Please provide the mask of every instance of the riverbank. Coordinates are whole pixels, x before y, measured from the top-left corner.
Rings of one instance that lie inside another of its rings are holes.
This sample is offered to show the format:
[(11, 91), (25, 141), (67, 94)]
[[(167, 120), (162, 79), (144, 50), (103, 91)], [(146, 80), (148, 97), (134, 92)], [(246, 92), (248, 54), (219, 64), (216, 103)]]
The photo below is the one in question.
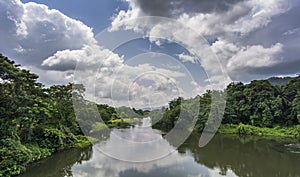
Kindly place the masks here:
[[(74, 148), (87, 148), (100, 141), (98, 139), (93, 137), (81, 135), (76, 135), (78, 136), (75, 136), (76, 141), (72, 146), (57, 151), (45, 148), (40, 148), (39, 146), (30, 144), (24, 146), (30, 151), (31, 151), (32, 157), (28, 163), (31, 163), (44, 158), (48, 157), (57, 152), (66, 150)], [(106, 125), (101, 126), (97, 124), (93, 127), (97, 127), (93, 130), (96, 132), (102, 132), (100, 131), (104, 129), (105, 126), (107, 129), (107, 125), (109, 128), (126, 128), (133, 124), (138, 122), (141, 119), (137, 118), (122, 118), (120, 119), (110, 120), (108, 124)]]
[[(241, 136), (230, 134), (218, 134), (211, 140), (207, 146), (200, 148), (198, 145), (201, 134), (196, 133), (192, 133), (182, 145), (177, 150), (166, 140), (162, 140), (166, 143), (161, 143), (156, 141), (158, 148), (147, 150), (148, 157), (157, 155), (150, 152), (157, 152), (156, 150), (168, 153), (173, 152), (166, 158), (161, 158), (160, 161), (151, 161), (146, 163), (146, 168), (144, 163), (137, 163), (134, 167), (131, 163), (115, 160), (99, 151), (99, 149), (108, 149), (107, 146), (119, 149), (120, 154), (124, 154), (130, 156), (135, 155), (138, 157), (146, 152), (141, 144), (134, 143), (131, 149), (121, 147), (129, 147), (124, 144), (120, 145), (122, 139), (116, 138), (120, 136), (130, 142), (140, 142), (149, 138), (156, 139), (158, 131), (151, 131), (141, 134), (140, 128), (137, 126), (129, 130), (115, 130), (118, 132), (112, 132), (106, 141), (108, 143), (103, 143), (95, 144), (93, 148), (85, 149), (73, 149), (54, 154), (49, 158), (40, 161), (28, 167), (26, 172), (18, 177), (39, 177), (43, 176), (47, 177), (82, 176), (110, 176), (122, 176), (126, 177), (137, 176), (155, 176), (159, 177), (170, 176), (199, 176), (203, 175), (210, 176), (217, 176), (213, 174), (220, 174), (221, 169), (227, 169), (226, 173), (221, 173), (225, 176), (247, 176), (250, 172), (254, 176), (262, 176), (266, 177), (281, 176), (298, 176), (300, 170), (297, 167), (300, 157), (297, 149), (289, 149), (293, 146), (297, 146), (294, 141), (288, 138), (282, 138), (278, 140), (274, 137), (248, 136)], [(138, 141), (136, 136), (132, 136), (136, 130), (140, 138)], [(214, 169), (215, 173), (205, 173), (210, 169)], [(190, 171), (195, 171), (200, 174), (190, 173)], [(178, 168), (178, 166), (189, 168)], [(268, 164), (267, 167), (261, 164)], [(120, 166), (124, 168), (115, 168)], [(130, 173), (124, 172), (129, 170)]]
[[(1, 149), (1, 154), (5, 156), (2, 157), (10, 157), (13, 161), (9, 162), (8, 159), (1, 159), (3, 160), (0, 164), (1, 166), (0, 177), (9, 176), (14, 176), (19, 175), (25, 172), (27, 167), (31, 164), (36, 163), (41, 160), (45, 159), (52, 156), (57, 153), (72, 149), (84, 149), (90, 147), (96, 143), (100, 141), (93, 137), (82, 135), (65, 135), (60, 133), (59, 136), (55, 136), (58, 141), (58, 143), (62, 143), (67, 136), (72, 136), (72, 143), (68, 146), (60, 146), (59, 148), (50, 146), (41, 147), (38, 142), (32, 143), (22, 144), (19, 140), (7, 139), (2, 143), (7, 145), (7, 149)], [(90, 133), (95, 133), (100, 132), (104, 127), (109, 126), (109, 128), (126, 128), (131, 125), (138, 122), (141, 119), (135, 118), (121, 118), (119, 119), (111, 120), (107, 125), (98, 123), (100, 124), (95, 123)]]
[(258, 127), (250, 125), (238, 124), (240, 125), (227, 124), (223, 124), (219, 127), (218, 132), (218, 133), (225, 134), (234, 134), (244, 136), (266, 136), (281, 137), (300, 138), (300, 127), (299, 125), (291, 127), (273, 127), (275, 128)]
[(95, 143), (99, 141), (98, 140), (92, 137), (88, 137), (81, 135), (77, 135), (75, 139), (76, 139), (76, 142), (71, 146), (57, 151), (52, 149), (45, 148), (41, 148), (37, 145), (33, 144), (27, 144), (23, 145), (28, 149), (31, 156), (31, 158), (28, 163), (28, 164), (43, 159), (52, 155), (58, 152), (74, 148), (86, 148), (91, 146)]
[(125, 128), (130, 127), (130, 126), (135, 124), (140, 121), (140, 118), (121, 118), (117, 119), (112, 119), (108, 121), (107, 125), (104, 126), (108, 126), (110, 128), (116, 128), (114, 127)]
[[(253, 138), (258, 139), (264, 139), (267, 137), (273, 139), (287, 138), (295, 139), (299, 137), (299, 126), (284, 128), (277, 127), (275, 128), (264, 128), (256, 127), (249, 125), (242, 125), (244, 124), (236, 125), (228, 124), (224, 124), (219, 127), (218, 133), (225, 135), (232, 136), (247, 137), (247, 139), (241, 139), (241, 141), (246, 141), (242, 143), (248, 142), (252, 140), (253, 142)], [(58, 152), (49, 152), (49, 150), (40, 148), (36, 146), (31, 145), (25, 147), (30, 150), (32, 155), (32, 158), (29, 163), (31, 164), (50, 156), (55, 154)], [(76, 136), (77, 142), (71, 147), (69, 149), (78, 148), (84, 148), (88, 147), (97, 142), (97, 139), (80, 135)], [(130, 121), (126, 119), (122, 121), (124, 122), (129, 123), (133, 121), (137, 121), (137, 119), (133, 119)], [(115, 125), (120, 128), (116, 122), (122, 122), (119, 120), (114, 121)], [(64, 149), (60, 151), (68, 150), (68, 149)]]
[(0, 143), (2, 148), (0, 148), (0, 177), (4, 177), (15, 176), (20, 174), (26, 171), (27, 166), (32, 163), (36, 163), (38, 161), (49, 157), (58, 152), (74, 148), (83, 148), (90, 147), (95, 139), (86, 137), (81, 135), (76, 135), (78, 136), (74, 136), (74, 141), (71, 145), (67, 146), (63, 146), (57, 149), (57, 147), (51, 147), (41, 146), (38, 142), (34, 143), (24, 143), (22, 144), (20, 140), (17, 140), (10, 138), (1, 139)]

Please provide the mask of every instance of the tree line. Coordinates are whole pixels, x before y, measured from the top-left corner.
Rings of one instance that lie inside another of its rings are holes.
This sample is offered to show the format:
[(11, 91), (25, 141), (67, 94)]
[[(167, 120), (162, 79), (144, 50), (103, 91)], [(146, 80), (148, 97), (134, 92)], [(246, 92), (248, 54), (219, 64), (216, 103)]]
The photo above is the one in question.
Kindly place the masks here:
[[(184, 111), (184, 117), (189, 117), (193, 110), (193, 105), (200, 103), (199, 111), (196, 115), (194, 131), (201, 132), (205, 126), (210, 113), (212, 94), (226, 94), (226, 106), (222, 124), (238, 125), (242, 124), (258, 127), (266, 127), (271, 128), (278, 127), (291, 127), (299, 125), (300, 121), (300, 76), (289, 79), (289, 83), (278, 85), (273, 85), (266, 80), (257, 80), (245, 85), (241, 82), (229, 84), (224, 91), (208, 91), (202, 95), (188, 100), (180, 97), (170, 101), (168, 108), (162, 108), (162, 110), (145, 111), (121, 107), (116, 109), (108, 105), (96, 104), (96, 109), (90, 109), (89, 105), (95, 105), (95, 104), (84, 99), (85, 88), (80, 84), (55, 85), (48, 88), (37, 81), (38, 75), (34, 74), (27, 70), (23, 69), (8, 58), (0, 54), (0, 177), (17, 175), (25, 171), (27, 164), (42, 158), (49, 156), (55, 152), (74, 147), (82, 147), (91, 145), (90, 141), (85, 135), (95, 136), (105, 128), (105, 124), (111, 127), (117, 126), (121, 127), (125, 127), (131, 123), (131, 120), (121, 118), (118, 112), (124, 117), (132, 117), (132, 115), (140, 115), (136, 117), (150, 116), (155, 123), (152, 127), (167, 131), (171, 130), (179, 120), (180, 111)], [(82, 113), (87, 113), (83, 120), (76, 116), (74, 112), (74, 107), (72, 99), (77, 99), (83, 104)], [(101, 121), (96, 115), (101, 114)]]
[[(84, 101), (84, 104), (92, 104), (82, 98), (85, 90), (83, 86), (74, 84), (62, 85), (56, 85), (46, 88), (37, 81), (38, 75), (34, 74), (27, 70), (23, 69), (8, 58), (0, 54), (0, 177), (12, 176), (17, 175), (23, 172), (27, 164), (50, 155), (55, 152), (74, 147), (83, 147), (91, 145), (90, 141), (85, 137), (78, 122), (84, 122), (76, 117), (73, 106), (72, 99), (80, 99)], [(103, 118), (104, 122), (108, 122), (112, 117), (119, 118), (115, 109), (107, 105), (97, 105), (99, 112)], [(97, 120), (86, 120), (85, 129), (90, 132), (96, 132), (100, 127), (96, 125)]]
[(159, 119), (159, 120), (153, 127), (166, 131), (170, 131), (172, 129), (179, 119), (182, 107), (188, 107), (187, 103), (200, 103), (199, 113), (198, 113), (194, 129), (196, 131), (201, 132), (205, 126), (210, 113), (212, 94), (226, 94), (226, 105), (224, 114), (222, 124), (239, 125), (246, 125), (263, 128), (286, 127), (293, 127), (299, 125), (300, 121), (300, 74), (298, 76), (294, 78), (290, 78), (288, 82), (284, 84), (272, 85), (268, 80), (255, 80), (248, 84), (245, 84), (241, 82), (234, 82), (228, 85), (224, 91), (213, 91), (209, 90), (201, 96), (186, 100), (180, 97), (170, 101), (168, 108), (164, 108), (163, 113), (159, 114), (157, 110), (150, 113), (154, 120)]

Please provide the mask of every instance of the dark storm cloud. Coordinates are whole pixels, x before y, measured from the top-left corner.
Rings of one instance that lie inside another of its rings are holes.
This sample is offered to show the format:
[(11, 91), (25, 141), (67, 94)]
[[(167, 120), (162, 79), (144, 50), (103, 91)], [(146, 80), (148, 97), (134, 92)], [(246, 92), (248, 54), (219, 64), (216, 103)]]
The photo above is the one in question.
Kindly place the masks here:
[(300, 1), (294, 3), (292, 8), (290, 10), (283, 14), (276, 16), (272, 18), (270, 23), (266, 26), (253, 31), (247, 35), (244, 39), (240, 39), (238, 38), (237, 40), (247, 45), (261, 44), (264, 46), (269, 46), (275, 43), (279, 42), (285, 44), (286, 47), (298, 45), (300, 48), (299, 44), (300, 40), (299, 32), (295, 29), (299, 28), (300, 31), (300, 20), (297, 18), (300, 17)]
[(300, 74), (299, 65), (300, 67), (300, 59), (296, 60), (285, 60), (285, 61), (272, 66), (256, 68), (243, 68), (243, 70), (238, 70), (230, 72), (229, 75), (233, 81), (237, 81), (248, 82), (255, 79), (263, 79), (275, 76), (290, 75)]
[(261, 68), (257, 71), (259, 71), (259, 73), (269, 75), (274, 75), (275, 72), (278, 75), (285, 75), (296, 74), (300, 74), (299, 65), (300, 67), (300, 59), (297, 60), (288, 60), (285, 62), (275, 65), (274, 66), (270, 68), (271, 67), (265, 68)]
[[(278, 75), (282, 75), (299, 74), (300, 72), (300, 22), (298, 18), (300, 15), (300, 1), (293, 1), (293, 5), (289, 11), (283, 14), (273, 17), (268, 25), (264, 27), (251, 32), (246, 37), (242, 38), (237, 38), (233, 40), (241, 45), (255, 45), (259, 44), (265, 47), (269, 47), (276, 43), (280, 43), (284, 46), (282, 53), (275, 59), (279, 62), (274, 65), (266, 67), (254, 68), (245, 68), (239, 72), (235, 72), (231, 74), (233, 80), (239, 80), (248, 81), (253, 79), (253, 77), (258, 77), (256, 78)], [(241, 74), (235, 74), (237, 73), (243, 73)], [(246, 73), (249, 76), (245, 76)]]
[(76, 62), (71, 60), (70, 62), (66, 62), (62, 64), (58, 64), (53, 66), (44, 65), (40, 66), (41, 69), (46, 70), (64, 71), (68, 71), (76, 69)]
[(189, 13), (201, 13), (222, 12), (226, 11), (229, 9), (234, 5), (243, 0), (135, 0), (135, 3), (139, 6), (142, 11), (148, 15), (155, 16), (162, 16), (167, 17), (176, 16), (182, 13), (182, 12)]
[[(298, 18), (300, 15), (300, 0), (268, 0), (264, 1), (250, 0), (157, 0), (128, 0), (131, 7), (125, 15), (122, 11), (113, 23), (116, 27), (124, 25), (120, 22), (125, 19), (126, 20), (145, 15), (171, 17), (176, 19), (199, 31), (199, 34), (211, 39), (216, 39), (214, 49), (219, 52), (219, 57), (233, 80), (248, 81), (255, 79), (264, 78), (268, 76), (285, 75), (295, 74), (300, 72), (300, 21)], [(155, 35), (160, 33), (164, 35), (163, 30), (154, 29)]]

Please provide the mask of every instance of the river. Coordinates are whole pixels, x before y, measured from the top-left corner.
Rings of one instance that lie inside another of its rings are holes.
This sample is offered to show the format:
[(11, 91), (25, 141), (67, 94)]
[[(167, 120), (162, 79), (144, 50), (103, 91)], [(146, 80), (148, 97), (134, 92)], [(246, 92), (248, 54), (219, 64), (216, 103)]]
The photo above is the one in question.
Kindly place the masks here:
[(149, 125), (149, 119), (144, 119), (142, 124), (126, 129), (112, 129), (108, 138), (92, 147), (84, 149), (73, 149), (57, 153), (50, 157), (30, 165), (25, 173), (19, 177), (67, 177), (71, 176), (78, 177), (179, 177), (216, 177), (220, 176), (237, 177), (293, 177), (300, 176), (300, 167), (299, 169), (300, 155), (298, 152), (285, 145), (290, 141), (286, 139), (280, 140), (253, 137), (243, 138), (231, 135), (216, 135), (208, 145), (202, 148), (198, 146), (199, 134), (193, 134), (177, 149), (166, 141), (160, 131), (154, 130)]

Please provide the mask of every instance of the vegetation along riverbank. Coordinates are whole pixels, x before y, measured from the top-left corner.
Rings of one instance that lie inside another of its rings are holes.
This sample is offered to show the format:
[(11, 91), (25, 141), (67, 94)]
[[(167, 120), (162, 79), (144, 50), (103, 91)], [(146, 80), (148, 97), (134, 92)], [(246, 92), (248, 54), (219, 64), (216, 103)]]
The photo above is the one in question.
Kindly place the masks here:
[[(103, 130), (105, 124), (111, 127), (117, 127), (124, 128), (138, 121), (140, 117), (135, 117), (129, 113), (132, 111), (142, 116), (150, 116), (153, 120), (160, 119), (153, 126), (153, 127), (167, 132), (172, 129), (178, 120), (182, 104), (186, 104), (184, 98), (177, 98), (169, 102), (169, 108), (163, 108), (163, 115), (157, 114), (157, 110), (149, 111), (136, 110), (124, 107), (114, 108), (108, 105), (97, 104), (98, 112), (104, 122), (102, 122), (95, 117), (88, 117), (84, 121), (75, 116), (72, 99), (80, 99), (84, 105), (95, 104), (84, 99), (83, 95), (85, 90), (83, 86), (70, 83), (66, 85), (55, 85), (47, 88), (37, 81), (38, 76), (25, 69), (22, 69), (12, 61), (0, 54), (0, 168), (0, 177), (14, 176), (24, 172), (28, 164), (37, 160), (47, 157), (56, 152), (76, 147), (82, 148), (91, 145), (91, 142), (98, 141), (94, 138), (88, 137), (82, 132), (82, 128), (92, 135)], [(195, 127), (191, 128), (195, 131), (201, 133), (204, 127), (210, 112), (211, 100), (211, 95), (215, 93), (220, 94), (226, 93), (226, 105), (224, 117), (222, 124), (219, 130), (220, 133), (232, 133), (241, 135), (278, 136), (286, 136), (299, 138), (300, 132), (299, 124), (300, 120), (300, 75), (280, 85), (272, 84), (266, 80), (253, 81), (249, 84), (237, 83), (232, 83), (223, 91), (207, 91), (205, 94), (189, 99), (195, 102), (200, 102), (200, 108), (196, 118)], [(183, 105), (189, 110), (189, 105)]]

